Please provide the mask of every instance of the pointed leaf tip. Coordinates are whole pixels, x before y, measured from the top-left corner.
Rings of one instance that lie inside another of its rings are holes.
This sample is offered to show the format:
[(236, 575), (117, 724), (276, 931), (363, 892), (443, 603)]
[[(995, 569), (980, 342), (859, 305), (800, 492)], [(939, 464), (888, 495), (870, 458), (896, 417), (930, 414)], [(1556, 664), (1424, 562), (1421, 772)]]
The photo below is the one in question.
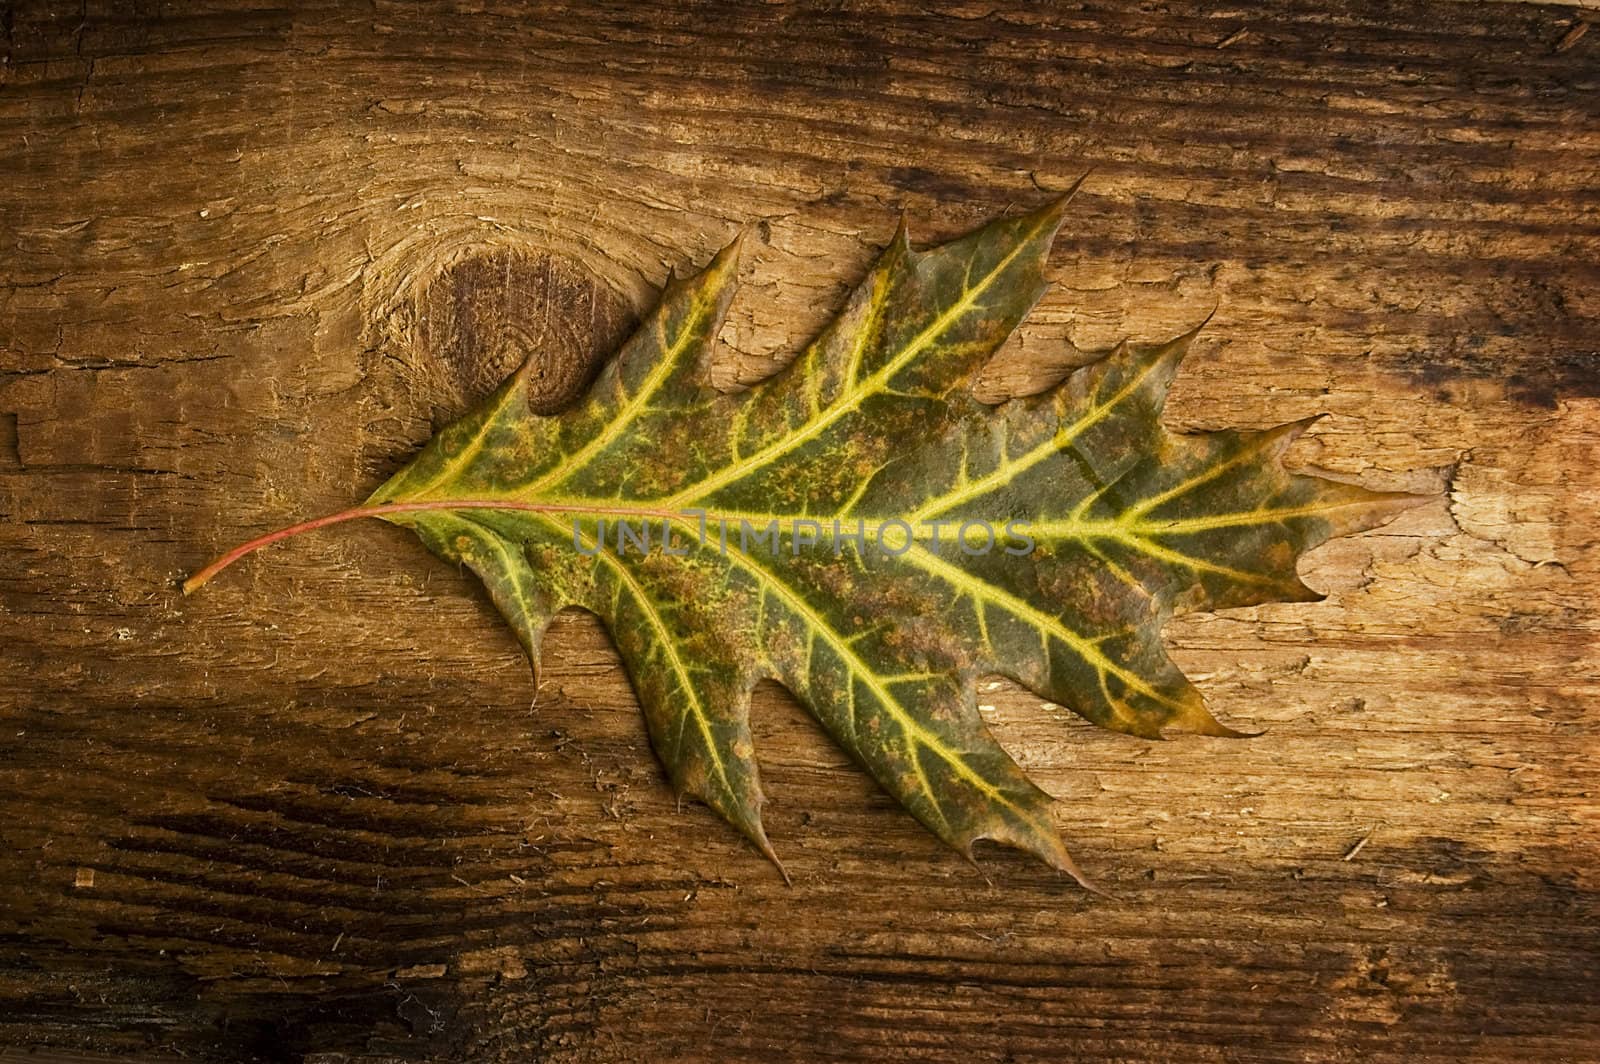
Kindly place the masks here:
[(741, 227), (736, 233), (732, 240), (723, 247), (713, 259), (712, 265), (720, 269), (725, 268), (737, 269), (741, 261), (744, 249), (752, 229), (751, 224)]
[(1036, 220), (1040, 230), (1039, 238), (1043, 246), (1042, 257), (1047, 257), (1056, 236), (1064, 222), (1067, 210), (1076, 193), (1076, 186), (1071, 190), (1024, 214), (1022, 218)]
[(1200, 321), (1187, 330), (1175, 337), (1172, 343), (1181, 343), (1186, 350), (1192, 342), (1214, 319), (1220, 308), (1220, 301), (1214, 303)]
[(1275, 458), (1279, 458), (1314, 425), (1329, 416), (1324, 412), (1319, 412), (1264, 430), (1272, 439), (1270, 452)]
[(785, 866), (770, 843), (764, 833), (757, 844), (761, 853), (776, 868), (786, 887), (793, 887), (793, 881)]
[(1059, 218), (1064, 218), (1067, 208), (1073, 201), (1092, 172), (1092, 170), (1087, 170), (1074, 180), (1067, 190), (1057, 195), (1053, 200), (1049, 201), (1039, 209), (1040, 213), (1047, 215), (1053, 213)]
[(908, 255), (911, 251), (909, 232), (908, 216), (906, 212), (902, 210), (899, 215), (897, 224), (889, 245), (885, 250), (886, 255), (891, 251), (903, 255)]
[[(980, 841), (987, 841), (1032, 855), (1057, 871), (1066, 874), (1084, 889), (1102, 896), (1110, 896), (1096, 885), (1077, 864), (1053, 827), (1045, 826), (1026, 832), (1019, 831), (1011, 824), (1005, 822), (969, 839), (958, 849), (973, 867), (981, 869), (976, 857), (975, 844)], [(1058, 804), (1056, 800), (1046, 798), (1045, 810)]]
[[(1195, 721), (1175, 722), (1174, 730), (1188, 731), (1192, 733), (1209, 737), (1232, 739), (1251, 739), (1264, 735), (1267, 729), (1246, 730), (1236, 729), (1219, 721), (1208, 711), (1203, 721)], [(1160, 739), (1168, 739), (1167, 729), (1163, 729)]]

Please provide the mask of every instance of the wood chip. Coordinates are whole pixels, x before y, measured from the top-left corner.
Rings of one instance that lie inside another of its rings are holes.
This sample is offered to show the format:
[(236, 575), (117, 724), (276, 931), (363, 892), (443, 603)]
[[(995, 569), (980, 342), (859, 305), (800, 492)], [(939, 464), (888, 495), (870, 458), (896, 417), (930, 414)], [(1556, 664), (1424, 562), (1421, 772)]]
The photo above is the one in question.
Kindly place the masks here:
[(1553, 54), (1560, 54), (1566, 52), (1578, 43), (1588, 31), (1590, 24), (1588, 20), (1579, 18), (1555, 45), (1553, 49)]

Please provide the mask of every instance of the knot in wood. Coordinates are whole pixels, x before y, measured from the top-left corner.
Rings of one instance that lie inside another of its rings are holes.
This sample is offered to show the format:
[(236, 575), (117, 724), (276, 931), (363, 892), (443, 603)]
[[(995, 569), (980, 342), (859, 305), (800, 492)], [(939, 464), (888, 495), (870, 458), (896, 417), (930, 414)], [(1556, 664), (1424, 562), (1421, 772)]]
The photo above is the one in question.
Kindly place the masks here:
[(527, 376), (530, 408), (541, 413), (556, 413), (581, 394), (599, 363), (620, 344), (635, 321), (632, 307), (608, 284), (575, 260), (548, 251), (495, 248), (476, 251), (446, 266), (424, 289), (413, 317), (413, 344), (418, 354), (430, 361), (457, 403), (468, 403), (492, 390), (527, 359), (533, 361)]

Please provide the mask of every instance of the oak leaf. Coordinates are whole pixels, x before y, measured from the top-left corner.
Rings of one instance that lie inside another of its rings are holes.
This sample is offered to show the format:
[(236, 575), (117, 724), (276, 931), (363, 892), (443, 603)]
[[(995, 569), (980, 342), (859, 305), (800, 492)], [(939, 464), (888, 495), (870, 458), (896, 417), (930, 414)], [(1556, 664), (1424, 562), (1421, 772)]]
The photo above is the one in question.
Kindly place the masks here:
[(188, 581), (188, 592), (245, 552), (309, 528), (369, 515), (411, 528), (434, 553), (477, 574), (537, 667), (541, 635), (557, 610), (576, 605), (599, 615), (613, 636), (644, 711), (652, 741), (676, 788), (707, 803), (777, 862), (761, 823), (762, 789), (747, 715), (751, 690), (764, 677), (779, 681), (872, 776), (934, 834), (963, 853), (984, 838), (1019, 847), (1080, 879), (1050, 817), (1051, 802), (991, 736), (976, 707), (975, 682), (1000, 674), (1106, 728), (1154, 739), (1170, 728), (1229, 736), (1163, 649), (1161, 626), (1175, 612), (1319, 599), (1296, 575), (1297, 558), (1324, 539), (1381, 524), (1417, 499), (1285, 471), (1279, 458), (1307, 421), (1265, 430), (1174, 434), (1159, 422), (1165, 395), (1194, 333), (1154, 346), (1124, 344), (1045, 394), (986, 407), (970, 396), (967, 384), (1045, 291), (1043, 271), (1066, 198), (926, 251), (913, 251), (903, 226), (829, 326), (785, 369), (748, 392), (726, 395), (709, 387), (708, 361), (735, 287), (737, 242), (692, 277), (670, 280), (656, 306), (575, 407), (554, 417), (529, 410), (526, 387), (537, 353), (480, 406), (443, 430), (362, 506), (245, 543)]

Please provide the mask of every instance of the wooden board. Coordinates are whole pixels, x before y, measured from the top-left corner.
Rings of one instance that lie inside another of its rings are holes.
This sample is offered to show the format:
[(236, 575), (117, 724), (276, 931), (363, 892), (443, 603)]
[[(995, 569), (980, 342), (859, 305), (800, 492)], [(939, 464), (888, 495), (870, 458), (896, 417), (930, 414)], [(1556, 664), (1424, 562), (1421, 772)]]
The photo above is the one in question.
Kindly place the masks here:
[[(1599, 1057), (1600, 657), (1600, 33), (1578, 34), (1580, 11), (1523, 4), (1052, 5), (989, 0), (922, 14), (919, 5), (717, 5), (213, 6), (139, 14), (114, 5), (0, 5), (0, 1039), (65, 1053), (275, 1060), (1591, 1060)], [(1327, 412), (1291, 455), (1298, 466), (1439, 497), (1380, 532), (1326, 546), (1302, 570), (1327, 601), (1187, 617), (1167, 630), (1173, 652), (1225, 720), (1268, 729), (1258, 740), (1149, 743), (1099, 732), (1002, 684), (985, 689), (985, 712), (1007, 747), (1053, 794), (1077, 859), (1118, 898), (1099, 899), (1015, 852), (985, 849), (976, 868), (943, 849), (849, 765), (779, 689), (762, 688), (753, 709), (774, 837), (793, 887), (704, 808), (674, 803), (609, 640), (591, 618), (563, 614), (549, 638), (540, 689), (480, 590), (394, 527), (354, 526), (273, 549), (185, 602), (175, 581), (226, 544), (357, 500), (529, 349), (543, 353), (542, 397), (559, 407), (666, 278), (751, 227), (719, 378), (731, 388), (781, 364), (828, 315), (905, 211), (915, 240), (941, 239), (1063, 188), (1091, 171), (1051, 263), (1056, 286), (984, 378), (989, 398), (1040, 387), (1121, 337), (1161, 340), (1215, 312), (1172, 398), (1174, 426), (1260, 426)]]

